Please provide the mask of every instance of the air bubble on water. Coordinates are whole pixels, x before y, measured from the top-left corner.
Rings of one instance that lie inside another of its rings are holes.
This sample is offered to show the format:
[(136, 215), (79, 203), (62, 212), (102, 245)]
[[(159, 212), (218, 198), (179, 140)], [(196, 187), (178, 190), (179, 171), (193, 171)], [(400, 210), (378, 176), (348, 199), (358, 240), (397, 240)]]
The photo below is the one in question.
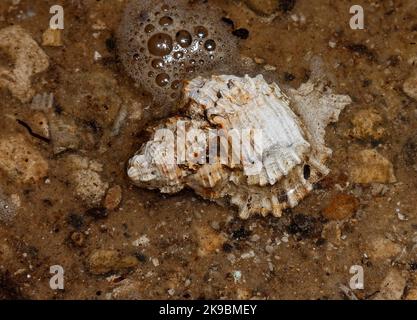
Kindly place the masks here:
[(208, 31), (205, 27), (201, 26), (199, 26), (195, 28), (195, 33), (197, 37), (202, 39), (207, 37), (208, 35)]
[(159, 24), (162, 26), (169, 26), (173, 24), (173, 20), (172, 18), (168, 16), (166, 16), (162, 17), (159, 21)]
[(163, 56), (167, 55), (172, 52), (173, 47), (173, 43), (172, 39), (168, 34), (164, 33), (157, 33), (150, 38), (148, 42), (148, 49), (151, 54), (158, 56)]
[(181, 47), (183, 48), (187, 48), (191, 45), (192, 41), (192, 37), (190, 33), (188, 31), (184, 30), (181, 30), (177, 32), (176, 36), (176, 40)]
[(170, 78), (168, 74), (164, 73), (160, 74), (156, 77), (156, 82), (158, 86), (163, 87), (164, 87), (169, 84)]
[(145, 28), (145, 32), (148, 33), (152, 33), (155, 29), (155, 28), (152, 24), (148, 24)]
[(205, 42), (204, 46), (207, 51), (214, 51), (216, 48), (216, 44), (214, 40), (210, 39)]

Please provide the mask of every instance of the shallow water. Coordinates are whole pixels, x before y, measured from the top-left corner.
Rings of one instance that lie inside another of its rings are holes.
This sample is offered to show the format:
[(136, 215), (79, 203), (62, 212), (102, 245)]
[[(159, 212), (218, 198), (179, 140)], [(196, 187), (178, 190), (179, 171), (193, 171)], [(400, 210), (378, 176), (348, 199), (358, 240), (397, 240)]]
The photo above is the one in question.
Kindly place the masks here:
[[(55, 102), (49, 119), (63, 119), (76, 125), (78, 145), (63, 153), (55, 154), (53, 143), (33, 136), (21, 123), (33, 123), (34, 112), (29, 103), (22, 103), (5, 90), (0, 90), (0, 138), (22, 134), (49, 164), (48, 176), (37, 182), (23, 183), (0, 170), (0, 188), (7, 197), (19, 200), (13, 220), (0, 222), (0, 272), (11, 276), (0, 278), (0, 297), (24, 297), (34, 299), (99, 299), (128, 297), (154, 299), (238, 298), (283, 299), (344, 299), (340, 284), (349, 286), (351, 265), (362, 265), (365, 275), (364, 290), (354, 290), (357, 298), (372, 299), (389, 272), (399, 271), (406, 284), (399, 296), (410, 298), (416, 283), (415, 247), (417, 227), (416, 154), (417, 102), (404, 93), (403, 84), (416, 67), (416, 3), (411, 0), (375, 2), (367, 1), (365, 7), (365, 30), (352, 30), (349, 25), (351, 1), (297, 0), (293, 9), (284, 2), (270, 15), (261, 15), (248, 7), (243, 1), (208, 1), (223, 10), (223, 16), (234, 21), (234, 29), (245, 28), (250, 32), (247, 40), (239, 39), (240, 53), (266, 66), (283, 87), (297, 87), (316, 72), (324, 75), (335, 92), (351, 96), (354, 102), (342, 112), (339, 122), (327, 128), (327, 144), (335, 151), (329, 165), (332, 171), (298, 207), (287, 211), (283, 218), (254, 218), (244, 221), (238, 219), (234, 208), (223, 207), (201, 199), (188, 190), (171, 197), (136, 188), (129, 183), (125, 170), (127, 161), (146, 139), (145, 127), (167, 113), (151, 103), (149, 95), (141, 91), (126, 74), (117, 56), (114, 37), (126, 1), (69, 1), (61, 1), (65, 11), (64, 47), (42, 47), (49, 57), (51, 65), (46, 72), (35, 76), (32, 82), (37, 93), (53, 92)], [(72, 172), (82, 169), (70, 161), (71, 154), (87, 158), (87, 166), (110, 187), (118, 185), (123, 189), (120, 207), (105, 214), (80, 200)], [(49, 8), (54, 2), (21, 0), (16, 6), (10, 1), (0, 1), (0, 29), (13, 24), (22, 25), (39, 44), (50, 19)], [(356, 155), (363, 149), (375, 149), (393, 164), (397, 182), (386, 184), (354, 184), (349, 174)], [(121, 270), (116, 262), (113, 271), (95, 275), (90, 266), (91, 254), (101, 250), (118, 250), (119, 255), (137, 257), (137, 266)], [(385, 132), (377, 139), (367, 137), (359, 139), (352, 134), (352, 121), (357, 113), (371, 108), (382, 117), (379, 125)], [(335, 207), (342, 206), (339, 194), (348, 195), (352, 202), (357, 201), (354, 214), (343, 221), (331, 221), (324, 216), (325, 209), (333, 201)], [(65, 271), (65, 291), (52, 290), (49, 285), (51, 265), (61, 265)], [(128, 116), (117, 131), (114, 126), (123, 105), (128, 107)], [(312, 69), (311, 60), (314, 56), (323, 62), (317, 71)], [(17, 293), (10, 290), (10, 284), (19, 289)], [(100, 53), (101, 59), (94, 60), (95, 52)], [(241, 272), (241, 279), (236, 279), (236, 270)]]

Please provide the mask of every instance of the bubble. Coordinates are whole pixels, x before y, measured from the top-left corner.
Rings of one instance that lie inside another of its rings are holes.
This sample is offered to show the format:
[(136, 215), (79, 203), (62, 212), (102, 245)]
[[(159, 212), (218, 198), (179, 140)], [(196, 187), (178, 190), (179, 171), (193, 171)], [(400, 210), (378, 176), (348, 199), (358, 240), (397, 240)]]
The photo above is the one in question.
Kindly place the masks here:
[(148, 48), (150, 53), (157, 56), (163, 56), (167, 55), (172, 52), (173, 47), (173, 43), (172, 38), (167, 34), (163, 33), (159, 33), (154, 35), (149, 39), (148, 44)]
[(207, 51), (214, 51), (216, 49), (216, 45), (215, 41), (210, 39), (205, 42), (204, 46)]
[(164, 61), (161, 59), (154, 59), (151, 64), (154, 69), (163, 69), (165, 65)]
[(152, 33), (155, 29), (154, 25), (150, 24), (148, 24), (147, 26), (146, 24), (145, 31), (147, 33)]
[(195, 67), (191, 66), (187, 66), (189, 67), (186, 67), (185, 71), (187, 71), (185, 72), (191, 74), (195, 72)]
[(178, 51), (173, 54), (174, 58), (178, 60), (182, 58), (183, 58), (184, 54), (182, 53), (184, 52)]
[(201, 26), (199, 26), (195, 28), (195, 34), (196, 34), (198, 38), (202, 38), (202, 39), (207, 37), (208, 35), (208, 31), (205, 27)]
[(162, 26), (169, 26), (173, 24), (173, 20), (172, 18), (168, 16), (166, 16), (162, 17), (159, 21), (159, 24)]
[(158, 86), (163, 87), (167, 86), (169, 84), (170, 80), (170, 79), (169, 75), (165, 73), (160, 73), (156, 78), (156, 82)]
[[(117, 35), (118, 46), (117, 50), (126, 71), (134, 80), (153, 96), (155, 103), (167, 110), (172, 107), (172, 101), (179, 98), (185, 81), (200, 75), (224, 72), (233, 68), (239, 56), (237, 48), (238, 38), (232, 35), (231, 28), (221, 21), (218, 17), (223, 15), (222, 10), (205, 1), (183, 0), (126, 0), (127, 4)], [(171, 95), (174, 91), (177, 96), (174, 100)]]
[(180, 89), (182, 86), (182, 81), (178, 80), (174, 80), (171, 85), (171, 88), (175, 90)]
[(176, 35), (176, 40), (181, 47), (186, 48), (190, 46), (192, 42), (192, 37), (190, 33), (188, 31), (184, 30), (180, 30)]

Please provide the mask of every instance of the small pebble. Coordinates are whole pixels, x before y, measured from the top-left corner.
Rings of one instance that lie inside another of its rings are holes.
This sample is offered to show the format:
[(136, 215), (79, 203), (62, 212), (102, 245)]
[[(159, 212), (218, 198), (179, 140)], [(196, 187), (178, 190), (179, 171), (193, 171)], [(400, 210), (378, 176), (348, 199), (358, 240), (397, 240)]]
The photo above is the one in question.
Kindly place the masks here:
[(347, 194), (338, 194), (331, 199), (329, 204), (325, 208), (322, 212), (324, 217), (330, 220), (341, 220), (351, 218), (356, 212), (358, 210), (359, 202), (355, 197)]
[(62, 35), (62, 30), (60, 29), (51, 29), (49, 28), (43, 33), (42, 38), (42, 46), (46, 46), (55, 47), (63, 46)]
[(153, 263), (154, 267), (158, 267), (160, 264), (158, 259), (156, 258), (152, 258), (152, 265)]
[(122, 199), (122, 190), (121, 186), (117, 185), (112, 187), (107, 191), (107, 193), (104, 202), (104, 207), (108, 210), (115, 210), (119, 205)]

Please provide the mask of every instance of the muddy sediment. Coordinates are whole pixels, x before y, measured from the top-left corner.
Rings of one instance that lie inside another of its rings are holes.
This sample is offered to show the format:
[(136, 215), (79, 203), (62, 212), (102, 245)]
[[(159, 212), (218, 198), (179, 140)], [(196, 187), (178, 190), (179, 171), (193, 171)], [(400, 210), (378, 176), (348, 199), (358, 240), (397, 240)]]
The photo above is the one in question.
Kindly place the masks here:
[[(263, 7), (259, 1), (208, 1), (220, 8), (221, 18), (238, 44), (239, 58), (278, 81), (283, 88), (297, 88), (317, 72), (312, 61), (321, 60), (319, 68), (334, 92), (351, 96), (353, 102), (342, 113), (338, 122), (327, 128), (326, 140), (334, 155), (328, 164), (331, 171), (297, 207), (286, 211), (281, 219), (255, 217), (248, 220), (239, 220), (235, 208), (222, 206), (203, 200), (190, 191), (168, 196), (134, 187), (126, 176), (127, 161), (147, 138), (146, 127), (170, 112), (153, 103), (151, 97), (127, 75), (117, 50), (117, 32), (126, 1), (60, 1), (65, 11), (65, 27), (60, 34), (48, 30), (51, 1), (20, 0), (0, 2), (0, 31), (13, 25), (20, 25), (48, 57), (49, 69), (35, 69), (30, 84), (31, 100), (2, 84), (0, 94), (0, 299), (61, 299), (221, 299), (347, 299), (352, 266), (362, 266), (365, 277), (364, 290), (352, 290), (358, 299), (388, 298), (415, 299), (417, 286), (415, 248), (417, 240), (417, 166), (416, 161), (417, 95), (413, 85), (416, 80), (416, 4), (412, 0), (364, 4), (365, 30), (352, 30), (349, 25), (351, 1), (266, 1)], [(65, 290), (53, 290), (50, 286), (50, 266), (61, 265), (65, 271)], [(11, 71), (15, 66), (14, 58), (3, 47), (0, 51), (0, 69)]]

